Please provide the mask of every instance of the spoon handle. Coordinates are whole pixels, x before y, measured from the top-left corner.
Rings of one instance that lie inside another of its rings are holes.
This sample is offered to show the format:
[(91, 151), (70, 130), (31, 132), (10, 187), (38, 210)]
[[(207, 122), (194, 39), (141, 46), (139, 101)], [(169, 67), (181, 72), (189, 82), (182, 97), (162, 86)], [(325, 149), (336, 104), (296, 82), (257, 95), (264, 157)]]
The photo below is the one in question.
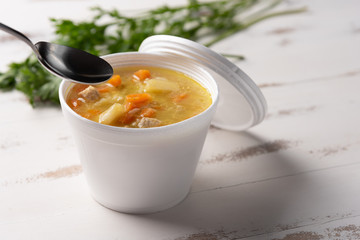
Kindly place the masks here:
[(34, 45), (30, 39), (23, 34), (16, 30), (0, 22), (0, 30), (2, 30), (12, 35), (28, 44), (39, 57), (39, 53), (38, 50), (35, 45)]

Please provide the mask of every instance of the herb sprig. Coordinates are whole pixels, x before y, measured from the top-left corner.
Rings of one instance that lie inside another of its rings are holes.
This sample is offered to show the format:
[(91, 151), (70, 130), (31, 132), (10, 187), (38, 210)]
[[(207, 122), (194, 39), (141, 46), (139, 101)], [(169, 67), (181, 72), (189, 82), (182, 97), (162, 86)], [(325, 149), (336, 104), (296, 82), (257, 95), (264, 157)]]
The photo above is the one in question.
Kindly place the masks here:
[[(270, 11), (283, 0), (268, 0), (264, 6), (264, 1), (256, 0), (226, 0), (206, 2), (200, 2), (196, 0), (189, 0), (187, 5), (176, 7), (165, 6), (147, 11), (134, 17), (125, 16), (117, 10), (106, 10), (100, 7), (95, 7), (91, 9), (94, 13), (93, 19), (76, 23), (67, 19), (51, 19), (55, 29), (55, 42), (61, 44), (84, 50), (96, 55), (101, 55), (118, 52), (136, 51), (144, 39), (152, 35), (161, 34), (173, 35), (201, 42), (206, 46), (210, 46), (230, 36), (251, 26), (256, 23), (275, 16), (304, 12), (305, 8), (275, 12)], [(8, 72), (0, 73), (0, 89), (9, 90), (15, 88), (25, 93), (32, 105), (39, 101), (48, 101), (59, 104), (58, 89), (61, 80), (47, 72), (37, 61), (32, 54), (22, 62), (10, 64)]]

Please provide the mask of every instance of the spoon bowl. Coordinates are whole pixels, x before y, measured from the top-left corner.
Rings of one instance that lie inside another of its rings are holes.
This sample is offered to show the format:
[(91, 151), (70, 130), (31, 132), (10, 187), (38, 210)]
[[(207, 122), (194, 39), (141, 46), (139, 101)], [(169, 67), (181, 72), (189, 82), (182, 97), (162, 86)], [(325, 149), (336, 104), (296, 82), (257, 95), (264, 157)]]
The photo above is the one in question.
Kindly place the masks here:
[(0, 24), (0, 29), (16, 37), (29, 45), (37, 56), (39, 62), (51, 73), (61, 78), (75, 82), (85, 84), (95, 84), (103, 82), (109, 79), (113, 74), (113, 69), (111, 65), (103, 59), (84, 51), (70, 47), (42, 41), (34, 44), (25, 35), (10, 27), (1, 23)]

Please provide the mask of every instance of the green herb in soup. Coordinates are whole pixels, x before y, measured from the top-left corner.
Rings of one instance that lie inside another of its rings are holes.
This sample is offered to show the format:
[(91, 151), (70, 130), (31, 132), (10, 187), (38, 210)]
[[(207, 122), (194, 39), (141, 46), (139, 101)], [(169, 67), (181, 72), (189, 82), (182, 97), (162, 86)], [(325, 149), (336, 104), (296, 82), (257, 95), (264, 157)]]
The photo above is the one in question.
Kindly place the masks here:
[(207, 90), (197, 82), (188, 76), (182, 73), (173, 70), (155, 67), (143, 66), (139, 67), (126, 67), (114, 69), (114, 75), (108, 82), (94, 86), (75, 84), (71, 89), (67, 98), (67, 104), (78, 114), (90, 120), (104, 124), (121, 127), (144, 128), (163, 126), (179, 122), (192, 117), (202, 112), (210, 106), (212, 102), (211, 96)]

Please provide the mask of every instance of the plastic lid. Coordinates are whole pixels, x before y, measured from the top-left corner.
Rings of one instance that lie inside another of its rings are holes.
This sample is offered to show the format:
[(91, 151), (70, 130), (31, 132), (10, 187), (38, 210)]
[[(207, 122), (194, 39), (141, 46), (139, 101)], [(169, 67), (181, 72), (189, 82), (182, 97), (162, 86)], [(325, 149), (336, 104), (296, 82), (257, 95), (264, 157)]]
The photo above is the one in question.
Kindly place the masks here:
[(157, 35), (146, 38), (139, 47), (139, 52), (168, 54), (181, 56), (188, 58), (201, 64), (216, 80), (219, 87), (219, 102), (212, 124), (217, 127), (230, 130), (244, 130), (260, 123), (265, 117), (267, 109), (266, 100), (258, 87), (242, 70), (222, 56), (206, 47), (198, 43), (179, 37), (164, 35)]

